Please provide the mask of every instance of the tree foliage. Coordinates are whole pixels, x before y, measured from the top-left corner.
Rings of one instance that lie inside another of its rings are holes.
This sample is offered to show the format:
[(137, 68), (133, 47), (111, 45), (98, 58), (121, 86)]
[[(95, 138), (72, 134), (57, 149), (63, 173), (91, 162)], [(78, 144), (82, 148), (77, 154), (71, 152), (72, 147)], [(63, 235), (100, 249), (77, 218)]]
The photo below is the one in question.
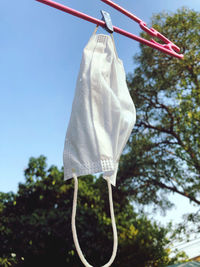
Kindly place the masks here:
[[(179, 194), (187, 198), (196, 206), (200, 205), (200, 82), (200, 13), (186, 8), (183, 8), (172, 14), (162, 13), (154, 16), (152, 20), (153, 27), (175, 42), (181, 48), (181, 52), (184, 53), (184, 59), (180, 60), (161, 53), (146, 46), (141, 45), (139, 54), (134, 57), (137, 66), (133, 73), (128, 75), (128, 83), (132, 97), (136, 105), (137, 113), (137, 123), (127, 147), (127, 152), (123, 157), (120, 167), (119, 178), (119, 184), (121, 188), (125, 187), (130, 197), (136, 201), (143, 204), (148, 204), (152, 203), (163, 209), (170, 208), (172, 205), (168, 198), (170, 192)], [(142, 34), (143, 37), (147, 38), (146, 34)]]
[[(0, 193), (0, 253), (0, 262), (2, 262), (2, 266), (8, 266), (6, 262), (12, 264), (12, 266), (68, 266), (73, 267), (82, 266), (74, 247), (71, 232), (71, 216), (73, 192), (73, 181), (63, 181), (63, 170), (59, 170), (56, 166), (47, 167), (46, 158), (42, 156), (38, 158), (31, 158), (28, 167), (25, 171), (25, 183), (19, 183), (18, 193)], [(127, 198), (122, 195), (120, 200), (116, 189), (114, 192), (114, 202), (116, 219), (118, 228), (119, 242), (119, 248), (117, 257), (114, 266), (138, 267), (147, 266), (163, 266), (166, 264), (175, 262), (177, 258), (185, 255), (179, 255), (172, 259), (169, 258), (170, 250), (165, 247), (170, 245), (170, 240), (166, 237), (170, 229), (164, 228), (155, 223), (151, 223), (145, 216), (139, 216), (135, 213)], [(79, 189), (77, 219), (77, 229), (80, 240), (80, 244), (86, 257), (91, 264), (95, 266), (103, 265), (110, 258), (112, 251), (112, 233), (107, 192), (106, 187), (106, 182), (101, 178), (97, 179), (93, 176), (89, 175), (79, 179)]]

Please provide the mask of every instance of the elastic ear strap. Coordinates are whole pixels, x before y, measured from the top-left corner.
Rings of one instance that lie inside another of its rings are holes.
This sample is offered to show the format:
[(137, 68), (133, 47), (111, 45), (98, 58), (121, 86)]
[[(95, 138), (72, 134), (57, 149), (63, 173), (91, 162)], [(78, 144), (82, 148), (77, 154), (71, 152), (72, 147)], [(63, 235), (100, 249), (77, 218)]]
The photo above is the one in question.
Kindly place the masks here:
[(98, 29), (99, 25), (96, 25), (95, 29), (92, 35), (95, 35)]
[(77, 176), (75, 172), (73, 172), (74, 184), (74, 195), (73, 202), (72, 217), (72, 221), (71, 221), (73, 237), (74, 243), (78, 254), (83, 264), (87, 267), (94, 267), (88, 263), (85, 258), (81, 250), (78, 239), (77, 235), (75, 219), (76, 215), (77, 204), (78, 186), (78, 181)]
[[(73, 172), (74, 184), (74, 196), (73, 200), (72, 219), (71, 223), (72, 225), (72, 230), (74, 243), (78, 254), (83, 264), (87, 267), (94, 267), (88, 263), (83, 254), (80, 247), (77, 235), (75, 219), (76, 217), (77, 202), (78, 188), (78, 181), (77, 176), (75, 172)], [(109, 200), (111, 217), (113, 232), (114, 239), (112, 256), (111, 257), (108, 263), (102, 266), (103, 267), (110, 267), (113, 262), (116, 256), (118, 243), (118, 239), (116, 226), (114, 212), (112, 194), (112, 189), (110, 181), (107, 179), (108, 188), (109, 192)]]

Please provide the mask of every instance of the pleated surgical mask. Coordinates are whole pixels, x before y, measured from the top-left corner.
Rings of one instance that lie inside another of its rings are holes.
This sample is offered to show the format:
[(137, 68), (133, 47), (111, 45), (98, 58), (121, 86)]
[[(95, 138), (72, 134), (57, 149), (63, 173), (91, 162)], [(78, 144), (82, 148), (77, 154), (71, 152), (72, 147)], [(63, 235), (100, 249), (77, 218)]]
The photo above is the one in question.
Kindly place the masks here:
[(112, 185), (116, 185), (116, 177), (120, 156), (131, 133), (136, 119), (136, 114), (135, 107), (129, 93), (126, 82), (126, 77), (122, 61), (117, 57), (115, 47), (113, 41), (109, 35), (99, 35), (93, 34), (84, 50), (78, 78), (77, 82), (75, 95), (72, 107), (72, 111), (65, 142), (64, 153), (64, 179), (72, 178), (72, 169), (75, 169), (77, 176), (103, 172), (103, 178), (108, 178)]
[(122, 61), (118, 58), (115, 47), (113, 37), (101, 34), (97, 36), (95, 31), (84, 50), (74, 98), (70, 120), (66, 136), (63, 156), (64, 164), (64, 180), (74, 177), (75, 185), (72, 215), (72, 230), (75, 246), (82, 263), (87, 267), (93, 267), (85, 259), (78, 242), (75, 223), (77, 201), (78, 187), (78, 176), (103, 172), (103, 177), (107, 180), (109, 196), (110, 209), (114, 239), (112, 255), (108, 263), (102, 267), (109, 267), (112, 263), (116, 255), (118, 239), (117, 238), (117, 232), (114, 215), (111, 184), (116, 186), (116, 178), (120, 156), (128, 140), (136, 120), (136, 111), (129, 92), (126, 82), (126, 77)]

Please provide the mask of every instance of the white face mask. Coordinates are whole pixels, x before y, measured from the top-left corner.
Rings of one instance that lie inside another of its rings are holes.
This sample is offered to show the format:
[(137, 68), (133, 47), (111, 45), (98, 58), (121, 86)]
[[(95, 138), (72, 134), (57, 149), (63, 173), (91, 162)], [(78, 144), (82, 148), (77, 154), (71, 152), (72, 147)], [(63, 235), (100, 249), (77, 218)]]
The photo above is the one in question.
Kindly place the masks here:
[(78, 188), (78, 181), (77, 176), (103, 172), (103, 177), (107, 180), (109, 195), (110, 210), (114, 239), (112, 255), (108, 263), (102, 267), (109, 267), (115, 259), (118, 241), (113, 206), (111, 184), (115, 185), (118, 166), (120, 156), (130, 135), (136, 119), (136, 112), (126, 84), (126, 77), (122, 62), (117, 56), (113, 38), (106, 35), (96, 35), (96, 30), (84, 50), (73, 103), (71, 116), (66, 136), (64, 151), (64, 180), (74, 178), (75, 184), (72, 217), (72, 230), (75, 246), (82, 263), (87, 267), (93, 267), (86, 260), (81, 250), (78, 240), (75, 223)]
[(122, 61), (117, 56), (114, 42), (110, 36), (101, 34), (99, 35), (93, 34), (84, 50), (73, 103), (71, 116), (66, 136), (64, 151), (64, 178), (65, 180), (73, 177), (73, 168), (78, 176), (103, 172), (103, 177), (111, 182), (112, 186), (116, 184), (116, 177), (120, 156), (130, 135), (136, 119), (136, 111), (128, 90), (126, 82), (126, 77)]

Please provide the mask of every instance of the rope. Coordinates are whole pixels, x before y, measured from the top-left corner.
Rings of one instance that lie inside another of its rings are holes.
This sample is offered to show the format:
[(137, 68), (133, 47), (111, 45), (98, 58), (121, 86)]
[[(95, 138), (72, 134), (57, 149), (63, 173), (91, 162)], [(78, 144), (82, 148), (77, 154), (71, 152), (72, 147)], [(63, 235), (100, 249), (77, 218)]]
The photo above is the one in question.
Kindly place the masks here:
[[(78, 254), (83, 264), (87, 267), (94, 267), (88, 263), (83, 254), (80, 247), (77, 235), (75, 218), (76, 218), (77, 201), (78, 189), (78, 180), (75, 171), (73, 171), (74, 185), (74, 196), (73, 200), (72, 219), (71, 223), (72, 225), (72, 230), (74, 243)], [(102, 266), (103, 267), (110, 267), (113, 262), (116, 256), (118, 243), (118, 239), (116, 226), (114, 213), (113, 202), (112, 193), (112, 189), (110, 181), (107, 178), (107, 182), (109, 194), (109, 200), (110, 210), (112, 225), (114, 242), (113, 243), (113, 250), (112, 255), (108, 263)]]

